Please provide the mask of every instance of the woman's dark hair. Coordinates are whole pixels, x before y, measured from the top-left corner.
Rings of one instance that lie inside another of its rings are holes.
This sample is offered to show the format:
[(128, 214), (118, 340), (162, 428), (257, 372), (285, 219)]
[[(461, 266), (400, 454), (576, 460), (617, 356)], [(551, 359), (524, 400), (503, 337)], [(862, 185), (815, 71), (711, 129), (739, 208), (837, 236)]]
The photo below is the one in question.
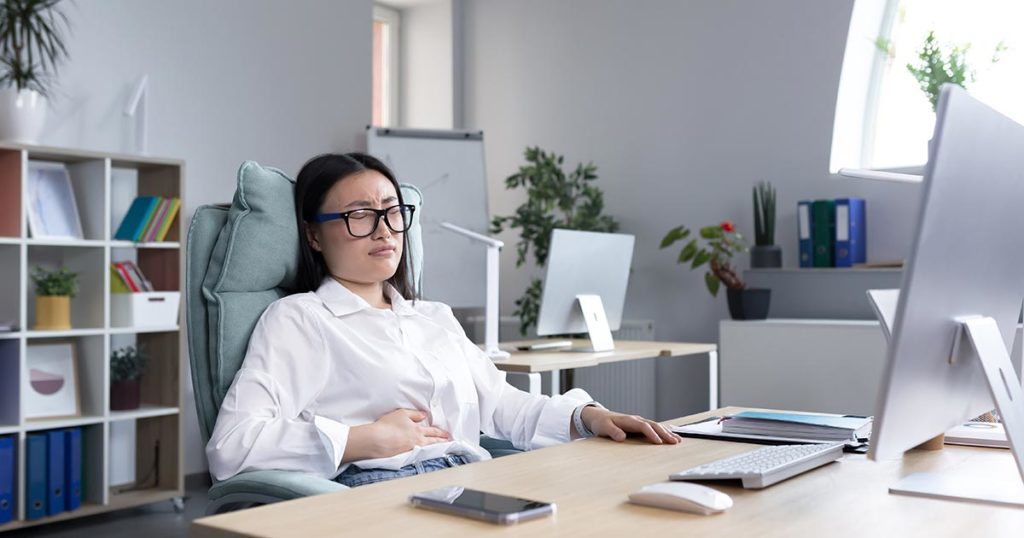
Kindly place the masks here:
[[(307, 224), (312, 224), (329, 190), (339, 181), (349, 176), (368, 170), (373, 170), (385, 176), (394, 186), (400, 204), (404, 203), (401, 189), (394, 175), (386, 165), (372, 156), (361, 153), (323, 154), (311, 159), (304, 164), (297, 177), (294, 192), (297, 225), (299, 232), (299, 257), (297, 283), (297, 292), (315, 291), (329, 274), (328, 268), (322, 253), (313, 249), (309, 244), (305, 231)], [(395, 274), (386, 281), (403, 297), (410, 300), (415, 298), (415, 288), (412, 276), (408, 233), (402, 233), (403, 251)], [(384, 226), (384, 222), (377, 225)]]

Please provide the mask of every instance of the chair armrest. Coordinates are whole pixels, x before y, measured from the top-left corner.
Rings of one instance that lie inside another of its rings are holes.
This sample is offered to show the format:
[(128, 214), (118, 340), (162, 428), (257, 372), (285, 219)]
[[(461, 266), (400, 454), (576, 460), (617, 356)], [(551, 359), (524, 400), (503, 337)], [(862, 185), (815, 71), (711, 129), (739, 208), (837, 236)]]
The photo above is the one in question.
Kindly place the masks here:
[(226, 480), (215, 483), (209, 490), (209, 499), (213, 501), (232, 494), (253, 495), (268, 497), (278, 500), (287, 500), (343, 490), (348, 488), (340, 483), (308, 474), (290, 471), (263, 470), (240, 473)]

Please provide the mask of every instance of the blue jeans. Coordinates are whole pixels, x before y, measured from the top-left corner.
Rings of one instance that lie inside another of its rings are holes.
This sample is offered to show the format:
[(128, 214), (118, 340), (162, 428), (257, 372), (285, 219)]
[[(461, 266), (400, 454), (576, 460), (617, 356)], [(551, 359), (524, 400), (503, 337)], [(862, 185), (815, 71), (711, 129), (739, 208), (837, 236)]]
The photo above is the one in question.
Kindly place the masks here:
[(354, 465), (350, 466), (333, 480), (349, 487), (356, 487), (382, 481), (431, 472), (469, 463), (468, 459), (461, 455), (448, 455), (419, 462), (405, 466), (397, 470), (379, 469), (362, 469)]

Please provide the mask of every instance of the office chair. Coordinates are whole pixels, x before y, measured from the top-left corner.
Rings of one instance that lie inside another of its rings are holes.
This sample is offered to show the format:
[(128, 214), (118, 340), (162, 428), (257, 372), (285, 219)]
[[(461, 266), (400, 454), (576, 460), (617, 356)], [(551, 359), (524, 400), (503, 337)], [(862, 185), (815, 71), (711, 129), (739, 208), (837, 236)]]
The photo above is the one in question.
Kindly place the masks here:
[[(223, 399), (244, 358), (250, 336), (259, 318), (270, 303), (288, 294), (295, 286), (298, 251), (293, 196), (294, 181), (281, 171), (248, 160), (239, 168), (236, 191), (231, 205), (203, 205), (195, 211), (188, 233), (186, 248), (186, 321), (190, 364), (198, 419), (204, 446), (208, 442)], [(207, 515), (240, 508), (348, 489), (339, 483), (304, 473), (289, 471), (261, 470), (244, 472), (224, 481), (216, 481), (210, 489)], [(419, 221), (423, 196), (415, 186), (401, 184), (404, 202), (417, 205), (412, 228), (407, 233), (414, 265), (412, 273), (418, 284), (422, 267), (422, 242)], [(510, 443), (481, 436), (481, 445), (496, 457), (518, 452)]]

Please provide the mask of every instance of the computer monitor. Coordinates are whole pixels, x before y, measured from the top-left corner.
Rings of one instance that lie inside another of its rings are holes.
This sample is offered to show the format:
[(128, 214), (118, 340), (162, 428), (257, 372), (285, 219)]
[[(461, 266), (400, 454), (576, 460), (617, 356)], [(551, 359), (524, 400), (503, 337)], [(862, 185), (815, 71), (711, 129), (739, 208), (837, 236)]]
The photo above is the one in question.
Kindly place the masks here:
[(552, 232), (536, 333), (540, 336), (589, 332), (591, 341), (590, 351), (606, 351), (614, 348), (610, 331), (620, 328), (635, 239), (633, 235), (556, 229)]
[(888, 360), (879, 393), (869, 457), (876, 460), (898, 458), (904, 452), (995, 407), (1002, 418), (1021, 477), (1008, 476), (1005, 484), (951, 481), (940, 475), (914, 474), (889, 489), (895, 493), (1017, 504), (1024, 501), (1024, 395), (1008, 351), (1012, 346), (1024, 294), (1024, 249), (1019, 246), (1024, 226), (1024, 127), (969, 96), (962, 88), (947, 84), (941, 90), (929, 162), (925, 169), (916, 234), (904, 272), (888, 349)]

